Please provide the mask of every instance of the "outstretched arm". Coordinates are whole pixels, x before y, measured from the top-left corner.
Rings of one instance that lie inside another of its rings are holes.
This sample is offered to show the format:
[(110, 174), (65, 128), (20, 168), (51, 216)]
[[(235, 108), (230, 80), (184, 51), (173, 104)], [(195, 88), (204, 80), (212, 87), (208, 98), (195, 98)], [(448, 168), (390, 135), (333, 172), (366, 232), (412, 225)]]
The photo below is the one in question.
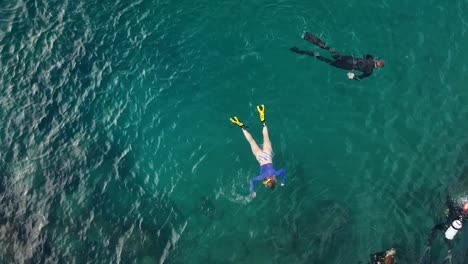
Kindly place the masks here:
[(257, 176), (253, 178), (250, 181), (250, 192), (253, 193), (255, 192), (255, 187), (254, 185), (256, 181), (260, 181), (264, 179), (263, 178), (262, 176)]
[(277, 171), (277, 176), (281, 176), (282, 177), (281, 181), (281, 185), (284, 185), (285, 183), (286, 175), (286, 171), (283, 169), (281, 169)]
[(353, 79), (356, 80), (360, 80), (369, 76), (372, 74), (373, 70), (372, 69), (367, 71), (366, 71), (361, 74), (362, 75), (354, 76)]

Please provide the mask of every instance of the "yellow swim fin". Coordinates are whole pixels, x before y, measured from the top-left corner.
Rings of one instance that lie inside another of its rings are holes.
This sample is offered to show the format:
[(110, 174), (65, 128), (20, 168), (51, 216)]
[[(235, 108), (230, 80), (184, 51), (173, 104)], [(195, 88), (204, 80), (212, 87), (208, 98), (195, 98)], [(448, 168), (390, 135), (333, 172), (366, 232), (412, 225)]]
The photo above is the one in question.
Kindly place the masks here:
[(259, 114), (260, 120), (261, 122), (265, 122), (265, 107), (262, 103), (262, 105), (257, 106), (257, 110)]
[(242, 128), (246, 128), (246, 126), (244, 126), (244, 124), (235, 116), (231, 118), (230, 119), (231, 123), (232, 123)]

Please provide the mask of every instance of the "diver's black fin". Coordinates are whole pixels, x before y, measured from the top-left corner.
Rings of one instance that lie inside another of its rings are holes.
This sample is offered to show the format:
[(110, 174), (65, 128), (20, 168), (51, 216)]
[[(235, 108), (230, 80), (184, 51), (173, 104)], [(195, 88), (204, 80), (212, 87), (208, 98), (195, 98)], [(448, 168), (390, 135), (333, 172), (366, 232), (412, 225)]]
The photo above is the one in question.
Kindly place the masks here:
[(308, 32), (306, 32), (304, 36), (304, 39), (309, 42), (320, 47), (320, 48), (327, 49), (327, 48), (324, 42), (317, 37)]
[(423, 255), (419, 263), (420, 264), (431, 264), (431, 248), (429, 245), (425, 250)]

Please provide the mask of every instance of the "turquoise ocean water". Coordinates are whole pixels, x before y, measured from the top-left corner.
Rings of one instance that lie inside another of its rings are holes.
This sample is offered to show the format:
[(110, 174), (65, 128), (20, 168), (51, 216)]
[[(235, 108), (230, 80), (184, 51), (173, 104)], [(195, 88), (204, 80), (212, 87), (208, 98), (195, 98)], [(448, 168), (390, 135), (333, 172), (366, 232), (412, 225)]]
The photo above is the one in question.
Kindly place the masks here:
[[(0, 263), (354, 263), (367, 261), (369, 253), (395, 247), (398, 252), (398, 263), (418, 263), (432, 225), (442, 220), (445, 195), (463, 193), (468, 187), (468, 52), (468, 1), (401, 1), (278, 1), (256, 0), (251, 1), (83, 0), (2, 0), (0, 8)], [(256, 199), (249, 198), (249, 179), (258, 174), (258, 166), (240, 130), (229, 123), (229, 117), (236, 115), (246, 124), (257, 141), (261, 143), (261, 127), (254, 106), (264, 103), (275, 155), (275, 167), (288, 170), (287, 184), (272, 192), (258, 185)], [(292, 46), (319, 51), (301, 38), (306, 30), (316, 34), (341, 53), (358, 55), (373, 54), (385, 60), (386, 66), (361, 82), (348, 80), (345, 72), (308, 57), (302, 57), (289, 51)], [(468, 263), (468, 236), (465, 231), (455, 239), (453, 263)], [(439, 236), (433, 251), (434, 261), (443, 259), (447, 249)]]

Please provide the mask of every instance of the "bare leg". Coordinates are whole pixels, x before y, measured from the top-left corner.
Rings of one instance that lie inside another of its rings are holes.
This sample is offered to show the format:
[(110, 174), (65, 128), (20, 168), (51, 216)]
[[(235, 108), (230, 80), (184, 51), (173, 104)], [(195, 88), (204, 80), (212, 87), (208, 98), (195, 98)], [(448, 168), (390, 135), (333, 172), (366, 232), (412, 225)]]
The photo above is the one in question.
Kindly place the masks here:
[(251, 135), (247, 130), (248, 129), (242, 129), (242, 133), (243, 132), (246, 139), (248, 141), (250, 145), (254, 156), (257, 157), (261, 151), (261, 150)]
[(271, 155), (272, 155), (272, 147), (267, 128), (266, 123), (265, 123), (262, 130), (263, 138), (263, 151)]

